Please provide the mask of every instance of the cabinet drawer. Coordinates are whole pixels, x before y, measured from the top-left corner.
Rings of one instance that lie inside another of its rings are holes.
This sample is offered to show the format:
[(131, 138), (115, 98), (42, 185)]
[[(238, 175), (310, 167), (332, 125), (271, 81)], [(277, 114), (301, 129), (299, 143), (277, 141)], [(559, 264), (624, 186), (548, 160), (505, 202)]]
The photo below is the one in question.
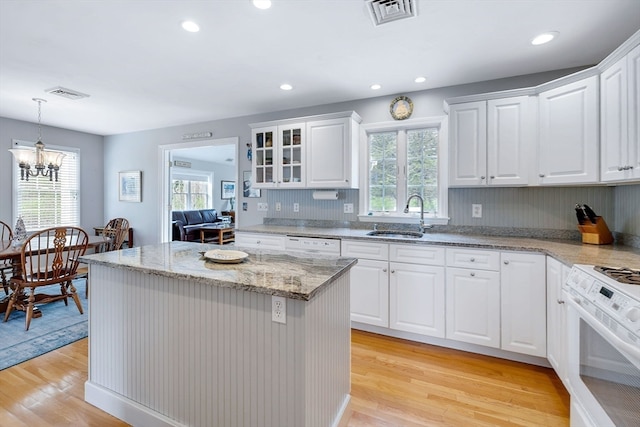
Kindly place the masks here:
[(258, 248), (283, 250), (285, 249), (285, 236), (277, 235), (255, 233), (236, 233), (235, 240), (235, 246), (244, 246), (254, 248)]
[(347, 257), (351, 257), (367, 259), (388, 261), (389, 253), (389, 245), (385, 243), (373, 243), (361, 241), (342, 240), (341, 249), (341, 255)]
[(446, 258), (447, 266), (453, 267), (470, 268), (477, 269), (498, 271), (500, 266), (500, 253), (496, 251), (478, 250), (463, 248), (446, 249)]
[(389, 260), (397, 262), (412, 263), (424, 265), (433, 265), (444, 266), (445, 262), (445, 248), (441, 247), (428, 247), (416, 245), (407, 245), (391, 244), (390, 247)]

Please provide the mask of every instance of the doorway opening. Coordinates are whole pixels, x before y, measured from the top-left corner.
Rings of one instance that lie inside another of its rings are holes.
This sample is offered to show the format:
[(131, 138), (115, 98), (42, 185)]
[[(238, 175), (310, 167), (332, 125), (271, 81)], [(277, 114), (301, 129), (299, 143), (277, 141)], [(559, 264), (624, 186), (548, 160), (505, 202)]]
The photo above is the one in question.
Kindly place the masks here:
[(234, 211), (237, 197), (229, 198), (222, 198), (222, 181), (238, 183), (238, 137), (198, 141), (186, 143), (171, 144), (160, 146), (161, 178), (160, 183), (161, 207), (161, 228), (160, 243), (172, 241), (172, 231), (171, 210), (208, 209), (215, 208), (219, 215), (224, 211)]

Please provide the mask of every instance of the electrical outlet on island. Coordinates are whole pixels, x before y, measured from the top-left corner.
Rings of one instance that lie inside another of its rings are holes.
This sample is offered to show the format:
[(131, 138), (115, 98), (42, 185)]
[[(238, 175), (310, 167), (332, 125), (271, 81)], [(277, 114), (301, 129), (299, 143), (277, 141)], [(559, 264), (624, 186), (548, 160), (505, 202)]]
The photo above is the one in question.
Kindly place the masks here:
[(284, 297), (276, 296), (272, 296), (272, 321), (279, 323), (286, 324), (286, 300)]
[(482, 218), (482, 204), (472, 204), (472, 218)]

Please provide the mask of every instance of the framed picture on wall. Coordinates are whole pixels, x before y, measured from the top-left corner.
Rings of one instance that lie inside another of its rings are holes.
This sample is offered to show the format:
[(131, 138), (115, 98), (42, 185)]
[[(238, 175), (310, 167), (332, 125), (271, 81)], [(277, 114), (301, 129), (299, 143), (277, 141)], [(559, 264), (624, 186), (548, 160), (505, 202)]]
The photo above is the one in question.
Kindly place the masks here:
[(235, 181), (223, 181), (225, 180), (221, 181), (221, 199), (226, 200), (235, 198)]
[(119, 201), (132, 202), (141, 202), (141, 171), (123, 171), (119, 173)]
[(252, 171), (243, 171), (243, 196), (250, 198), (257, 198), (261, 197), (261, 190), (252, 187)]

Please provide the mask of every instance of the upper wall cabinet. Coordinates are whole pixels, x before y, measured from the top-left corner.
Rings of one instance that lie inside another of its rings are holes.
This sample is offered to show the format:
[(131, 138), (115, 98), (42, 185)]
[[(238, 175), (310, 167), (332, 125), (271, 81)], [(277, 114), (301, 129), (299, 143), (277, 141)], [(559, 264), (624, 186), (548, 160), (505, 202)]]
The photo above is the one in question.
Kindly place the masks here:
[(539, 180), (540, 185), (551, 184), (598, 183), (598, 76), (593, 76), (588, 78), (540, 93), (538, 97), (539, 107), (539, 140), (538, 144), (539, 164)]
[(603, 71), (600, 77), (601, 151), (601, 180), (606, 182), (635, 180), (640, 179), (640, 140), (638, 130), (640, 119), (640, 45), (624, 57)]
[(354, 112), (339, 113), (252, 124), (252, 169), (255, 188), (357, 188), (358, 183), (357, 174), (359, 124), (362, 119)]
[(529, 166), (530, 159), (529, 150), (534, 140), (534, 115), (530, 107), (531, 101), (529, 95), (465, 103), (451, 105), (449, 114), (450, 120), (450, 186), (508, 186), (527, 185), (529, 180)]

